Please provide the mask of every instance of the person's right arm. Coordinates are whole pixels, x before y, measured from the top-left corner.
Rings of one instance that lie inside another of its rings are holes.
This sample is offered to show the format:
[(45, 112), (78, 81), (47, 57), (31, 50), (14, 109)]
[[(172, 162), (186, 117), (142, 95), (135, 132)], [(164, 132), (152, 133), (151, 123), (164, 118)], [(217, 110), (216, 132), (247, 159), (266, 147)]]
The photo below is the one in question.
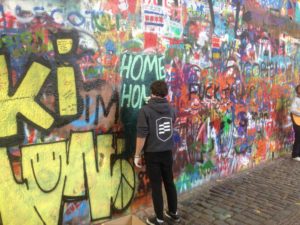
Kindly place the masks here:
[(146, 139), (147, 136), (149, 132), (149, 129), (145, 113), (143, 109), (142, 108), (139, 112), (137, 122), (137, 130), (136, 145), (134, 158), (134, 162), (137, 167), (141, 168), (141, 153), (143, 149)]

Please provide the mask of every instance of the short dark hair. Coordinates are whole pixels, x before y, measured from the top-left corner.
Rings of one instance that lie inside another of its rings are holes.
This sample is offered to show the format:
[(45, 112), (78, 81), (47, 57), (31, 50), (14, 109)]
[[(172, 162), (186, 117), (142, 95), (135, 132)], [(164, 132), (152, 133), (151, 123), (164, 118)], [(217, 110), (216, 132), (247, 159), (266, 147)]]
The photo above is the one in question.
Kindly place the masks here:
[(156, 96), (163, 97), (163, 98), (167, 96), (168, 94), (168, 87), (165, 81), (161, 80), (157, 80), (153, 82), (152, 83), (150, 86), (151, 93)]

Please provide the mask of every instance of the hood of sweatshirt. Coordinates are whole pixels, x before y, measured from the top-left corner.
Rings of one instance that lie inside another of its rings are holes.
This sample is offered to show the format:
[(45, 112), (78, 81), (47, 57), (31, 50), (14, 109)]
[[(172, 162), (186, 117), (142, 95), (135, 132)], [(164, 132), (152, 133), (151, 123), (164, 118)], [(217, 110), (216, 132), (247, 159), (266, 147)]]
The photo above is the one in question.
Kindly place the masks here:
[(170, 107), (168, 102), (167, 99), (163, 98), (157, 98), (153, 97), (155, 98), (151, 98), (148, 103), (148, 106), (155, 111), (162, 114), (167, 112), (170, 111)]

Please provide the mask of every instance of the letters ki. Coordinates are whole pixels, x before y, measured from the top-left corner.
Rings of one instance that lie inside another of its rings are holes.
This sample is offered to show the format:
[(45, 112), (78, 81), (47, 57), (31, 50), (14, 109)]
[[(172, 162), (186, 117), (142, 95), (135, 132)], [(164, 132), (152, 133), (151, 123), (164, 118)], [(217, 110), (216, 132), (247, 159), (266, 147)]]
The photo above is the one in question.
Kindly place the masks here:
[[(38, 59), (29, 64), (27, 71), (14, 85), (9, 68), (9, 60), (6, 54), (0, 53), (0, 91), (1, 113), (0, 122), (1, 126), (0, 133), (0, 224), (6, 225), (33, 224), (62, 224), (65, 203), (88, 201), (90, 221), (105, 219), (112, 215), (113, 210), (121, 211), (127, 208), (133, 198), (135, 187), (135, 176), (133, 168), (129, 161), (121, 156), (125, 148), (124, 139), (118, 138), (116, 134), (103, 134), (97, 135), (93, 130), (71, 131), (69, 138), (45, 143), (23, 145), (25, 123), (42, 132), (49, 133), (56, 127), (67, 124), (80, 117), (83, 111), (83, 102), (79, 94), (78, 81), (76, 74), (76, 68), (70, 59), (78, 44), (78, 37), (62, 34), (53, 40), (53, 46), (56, 59), (59, 64), (55, 69), (48, 62)], [(49, 79), (55, 84), (55, 106), (51, 109), (43, 104), (41, 91)], [(17, 178), (9, 150), (10, 146), (18, 146), (20, 154), (20, 161), (18, 166), (20, 173), (19, 178)]]

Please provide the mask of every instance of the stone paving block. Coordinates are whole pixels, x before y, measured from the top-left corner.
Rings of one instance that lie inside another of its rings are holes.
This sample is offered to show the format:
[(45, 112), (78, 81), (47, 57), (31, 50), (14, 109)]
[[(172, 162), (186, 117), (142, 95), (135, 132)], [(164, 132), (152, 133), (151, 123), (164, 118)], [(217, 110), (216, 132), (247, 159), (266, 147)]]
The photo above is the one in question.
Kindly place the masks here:
[[(267, 221), (263, 224), (266, 225), (275, 225), (276, 224), (277, 225), (277, 222), (273, 220), (268, 220), (270, 221)], [(284, 224), (287, 225), (289, 224)], [(295, 223), (294, 225), (296, 225)]]
[(225, 202), (224, 203), (222, 206), (223, 209), (227, 211), (233, 210), (231, 209), (233, 208), (232, 205), (227, 204), (228, 202), (227, 201)]
[(251, 225), (262, 225), (262, 223), (252, 219), (252, 217), (250, 220), (250, 218), (244, 222), (246, 223), (244, 224)]
[[(196, 188), (189, 193), (185, 193), (183, 198), (179, 195), (178, 211), (182, 217), (182, 221), (181, 225), (222, 225), (226, 224), (231, 225), (300, 225), (300, 164), (290, 160), (289, 154), (286, 158), (284, 157), (255, 167), (237, 174), (231, 175), (226, 178), (222, 178), (221, 182), (212, 181), (198, 188)], [(136, 214), (140, 217), (144, 214), (150, 214), (151, 211), (144, 209)]]
[(210, 194), (210, 196), (212, 196), (216, 198), (220, 201), (225, 200), (232, 196), (233, 195), (229, 195), (225, 193), (215, 191), (211, 191)]
[(207, 224), (213, 224), (213, 221), (215, 220), (211, 220), (211, 219), (206, 217), (202, 215), (200, 215), (198, 216), (198, 220), (200, 223)]
[(215, 206), (211, 208), (211, 210), (217, 213), (225, 213), (228, 211), (223, 208), (218, 206)]
[(191, 223), (188, 225), (193, 225), (191, 224), (196, 225), (210, 225), (212, 224), (208, 224), (205, 222), (194, 219), (193, 219), (189, 221)]
[(190, 216), (197, 218), (199, 214), (199, 212), (191, 209), (189, 213)]
[(262, 217), (261, 217), (260, 213), (258, 213), (254, 211), (253, 212), (249, 211), (245, 211), (244, 210), (243, 215), (254, 220), (255, 221), (260, 222), (258, 223), (263, 224), (266, 220), (266, 218)]
[(191, 207), (199, 212), (201, 212), (205, 210), (206, 208), (199, 204), (195, 204), (191, 206)]
[(227, 225), (229, 224), (221, 220), (216, 220), (215, 222), (214, 220), (214, 225)]
[(271, 205), (273, 206), (269, 207), (275, 211), (280, 211), (285, 209), (287, 207), (285, 206), (275, 205)]
[(199, 203), (200, 204), (205, 208), (209, 208), (209, 209), (214, 206), (206, 201), (204, 201)]
[(233, 207), (232, 210), (233, 211), (236, 213), (241, 213), (244, 209), (237, 207)]
[(215, 212), (209, 209), (206, 209), (201, 212), (204, 214), (206, 214), (213, 215), (214, 213)]
[(188, 213), (185, 213), (181, 212), (180, 215), (182, 218), (188, 220), (190, 216)]
[(202, 215), (198, 215), (199, 220), (203, 219), (211, 223), (216, 220), (214, 216), (213, 215), (201, 214)]
[(240, 225), (240, 222), (235, 220), (231, 218), (225, 220), (227, 224), (232, 225)]
[(222, 205), (223, 200), (222, 202), (221, 200), (214, 198), (216, 197), (210, 196), (209, 196), (206, 202), (211, 205), (211, 207), (215, 206)]
[(231, 218), (238, 221), (242, 224), (246, 225), (250, 225), (249, 221), (250, 222), (252, 222), (252, 219), (240, 214), (236, 215), (235, 215)]
[(259, 217), (265, 219), (263, 220), (267, 220), (271, 218), (270, 216), (262, 212), (259, 214)]
[(225, 220), (232, 217), (233, 213), (231, 212), (226, 212), (224, 213), (217, 213), (213, 215), (216, 219), (224, 221)]

